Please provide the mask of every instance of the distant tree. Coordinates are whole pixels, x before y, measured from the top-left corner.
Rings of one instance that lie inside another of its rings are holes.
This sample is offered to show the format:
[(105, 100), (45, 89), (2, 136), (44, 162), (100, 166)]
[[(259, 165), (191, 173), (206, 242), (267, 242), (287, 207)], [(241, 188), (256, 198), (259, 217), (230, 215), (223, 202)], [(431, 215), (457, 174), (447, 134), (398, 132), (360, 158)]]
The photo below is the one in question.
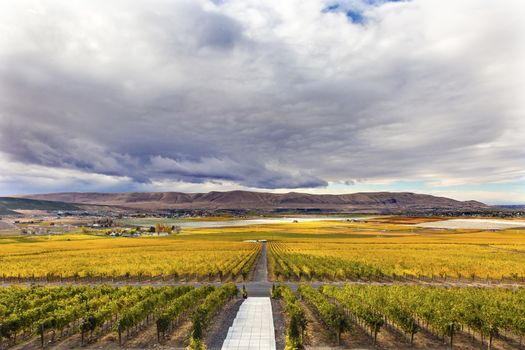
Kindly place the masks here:
[(114, 224), (114, 222), (112, 218), (106, 217), (104, 218), (98, 219), (96, 222), (96, 224), (100, 225), (102, 227), (112, 227)]
[(166, 224), (156, 223), (155, 226), (155, 232), (160, 233), (162, 232), (170, 234), (172, 233), (174, 226), (171, 226)]

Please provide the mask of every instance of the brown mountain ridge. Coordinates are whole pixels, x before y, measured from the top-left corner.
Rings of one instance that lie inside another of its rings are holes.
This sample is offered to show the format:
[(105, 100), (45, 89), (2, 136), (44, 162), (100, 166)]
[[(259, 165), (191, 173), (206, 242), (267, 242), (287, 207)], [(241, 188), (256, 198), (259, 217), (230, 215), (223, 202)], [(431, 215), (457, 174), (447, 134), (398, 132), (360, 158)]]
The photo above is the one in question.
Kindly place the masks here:
[(401, 210), (406, 209), (421, 210), (430, 209), (453, 210), (479, 210), (489, 208), (485, 204), (475, 201), (460, 201), (444, 197), (406, 192), (373, 192), (331, 195), (333, 194), (313, 194), (292, 192), (288, 193), (255, 192), (245, 191), (236, 191), (220, 192), (215, 191), (206, 193), (154, 192), (110, 193), (92, 193), (72, 192), (28, 195), (20, 196), (24, 198), (82, 204), (90, 204), (119, 206), (131, 208), (154, 209), (260, 209), (264, 210), (275, 209), (313, 209), (311, 208), (357, 211), (370, 210)]

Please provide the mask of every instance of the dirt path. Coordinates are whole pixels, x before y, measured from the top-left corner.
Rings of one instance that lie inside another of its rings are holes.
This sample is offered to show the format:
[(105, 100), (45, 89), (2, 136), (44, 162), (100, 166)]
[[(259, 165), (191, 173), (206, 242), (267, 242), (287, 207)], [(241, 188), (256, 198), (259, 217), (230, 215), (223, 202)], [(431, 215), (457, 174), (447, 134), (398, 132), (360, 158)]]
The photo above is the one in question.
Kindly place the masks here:
[(264, 241), (262, 244), (261, 252), (258, 259), (253, 276), (252, 282), (268, 282), (268, 278), (267, 257), (267, 245)]
[(306, 331), (305, 346), (308, 349), (376, 349), (380, 347), (374, 347), (370, 339), (364, 331), (353, 324), (351, 330), (342, 334), (341, 337), (341, 344), (337, 346), (334, 335), (330, 333), (310, 306), (306, 302), (301, 302), (304, 308), (308, 323)]
[(285, 346), (285, 338), (286, 328), (284, 312), (282, 302), (283, 301), (279, 300), (271, 299), (274, 327), (275, 332), (276, 350), (283, 350)]
[(305, 315), (308, 322), (306, 328), (305, 336), (303, 341), (306, 349), (310, 349), (321, 348), (331, 348), (335, 347), (333, 336), (329, 333), (324, 325), (320, 321), (311, 309), (306, 303), (302, 302), (301, 303), (305, 311)]
[[(243, 284), (247, 287), (248, 296), (264, 297), (269, 296), (269, 291), (272, 285), (272, 283), (268, 281), (268, 275), (267, 252), (267, 247), (266, 243), (262, 243), (261, 251), (257, 260), (255, 263), (255, 267), (252, 280)], [(242, 285), (239, 285), (239, 288), (242, 288)]]

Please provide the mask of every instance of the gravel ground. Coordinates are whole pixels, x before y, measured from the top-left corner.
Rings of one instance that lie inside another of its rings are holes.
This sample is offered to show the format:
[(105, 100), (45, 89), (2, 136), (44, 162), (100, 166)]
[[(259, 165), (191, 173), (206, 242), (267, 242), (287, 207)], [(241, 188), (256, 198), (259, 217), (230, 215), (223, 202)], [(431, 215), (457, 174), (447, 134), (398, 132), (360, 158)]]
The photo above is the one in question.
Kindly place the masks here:
[(231, 326), (244, 299), (238, 298), (229, 302), (226, 306), (220, 313), (212, 322), (211, 327), (205, 331), (206, 336), (204, 340), (208, 350), (220, 350), (225, 339), (227, 335), (229, 327)]
[(284, 318), (284, 311), (281, 302), (278, 300), (271, 299), (275, 333), (276, 347), (277, 350), (283, 350), (285, 346), (285, 338), (286, 326)]

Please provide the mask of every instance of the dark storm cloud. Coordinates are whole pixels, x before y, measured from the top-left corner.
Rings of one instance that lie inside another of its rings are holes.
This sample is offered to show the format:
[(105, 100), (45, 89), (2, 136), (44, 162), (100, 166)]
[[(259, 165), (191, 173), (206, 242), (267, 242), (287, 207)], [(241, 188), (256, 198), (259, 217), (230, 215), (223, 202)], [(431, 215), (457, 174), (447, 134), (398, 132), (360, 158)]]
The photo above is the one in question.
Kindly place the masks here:
[(5, 35), (0, 38), (0, 152), (3, 156), (3, 170), (12, 180), (20, 176), (15, 167), (32, 164), (42, 173), (51, 168), (81, 178), (84, 173), (88, 182), (102, 181), (101, 188), (154, 184), (161, 180), (197, 183), (223, 181), (249, 187), (269, 189), (319, 187), (335, 181), (412, 178), (431, 181), (503, 181), (523, 178), (524, 144), (523, 101), (519, 99), (522, 50), (517, 18), (521, 3), (496, 4), (489, 1), (429, 2), (349, 2), (344, 6), (356, 6), (367, 16), (366, 26), (353, 26), (343, 13), (322, 11), (331, 4), (323, 1), (284, 4), (229, 0), (218, 4), (207, 1), (54, 1), (23, 1), (1, 5), (0, 26)]

